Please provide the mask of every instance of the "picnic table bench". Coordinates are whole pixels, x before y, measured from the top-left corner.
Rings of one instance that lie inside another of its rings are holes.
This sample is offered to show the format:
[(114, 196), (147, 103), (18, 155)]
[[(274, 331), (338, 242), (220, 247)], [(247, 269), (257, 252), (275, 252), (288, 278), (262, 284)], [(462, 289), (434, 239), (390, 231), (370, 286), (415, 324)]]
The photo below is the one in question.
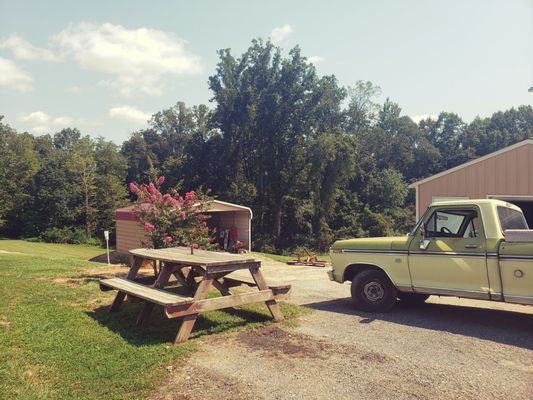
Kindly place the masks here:
[[(275, 321), (284, 320), (276, 300), (285, 298), (290, 290), (290, 285), (268, 285), (260, 271), (261, 264), (260, 260), (245, 256), (200, 250), (196, 250), (191, 254), (190, 249), (180, 247), (163, 249), (135, 249), (130, 251), (133, 261), (126, 278), (100, 279), (100, 287), (102, 291), (114, 290), (118, 292), (110, 308), (110, 312), (118, 311), (127, 294), (131, 298), (143, 301), (144, 305), (136, 324), (142, 326), (147, 324), (154, 305), (163, 306), (167, 318), (184, 317), (174, 342), (176, 344), (186, 341), (191, 333), (199, 313), (214, 310), (227, 308), (264, 301)], [(138, 276), (139, 269), (147, 260), (153, 263), (155, 275), (153, 279)], [(228, 289), (242, 284), (255, 287), (259, 290), (232, 295)], [(164, 290), (173, 275), (186, 294)], [(234, 271), (249, 269), (250, 278), (230, 276)], [(207, 298), (208, 291), (213, 287), (220, 291), (222, 297)]]

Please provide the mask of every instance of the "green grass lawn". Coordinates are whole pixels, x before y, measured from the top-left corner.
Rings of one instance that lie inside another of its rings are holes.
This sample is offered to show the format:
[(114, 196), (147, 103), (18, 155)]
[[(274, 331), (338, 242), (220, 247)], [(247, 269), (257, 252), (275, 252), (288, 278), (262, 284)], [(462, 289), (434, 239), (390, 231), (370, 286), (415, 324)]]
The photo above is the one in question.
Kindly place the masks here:
[[(210, 334), (228, 332), (253, 326), (270, 323), (271, 319), (264, 304), (255, 304), (225, 311), (214, 311), (200, 315), (190, 341), (180, 346), (171, 345), (179, 324), (179, 319), (168, 320), (158, 306), (154, 311), (148, 328), (140, 329), (134, 325), (142, 303), (125, 303), (118, 313), (109, 314), (107, 310), (116, 292), (100, 292), (97, 281), (107, 269), (107, 265), (85, 261), (104, 252), (101, 248), (79, 245), (60, 245), (8, 240), (0, 240), (0, 399), (135, 399), (147, 397), (153, 388), (168, 374), (166, 367), (170, 365), (176, 367), (202, 343), (197, 339)], [(297, 306), (281, 303), (282, 309), (290, 324), (301, 310)]]

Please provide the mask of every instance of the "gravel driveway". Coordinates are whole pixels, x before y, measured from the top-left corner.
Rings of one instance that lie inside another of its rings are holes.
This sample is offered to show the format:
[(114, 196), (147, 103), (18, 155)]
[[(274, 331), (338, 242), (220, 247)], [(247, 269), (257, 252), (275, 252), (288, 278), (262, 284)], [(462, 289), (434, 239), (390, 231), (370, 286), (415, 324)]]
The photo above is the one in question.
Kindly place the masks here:
[(397, 306), (392, 312), (384, 314), (369, 314), (352, 309), (349, 297), (349, 284), (342, 285), (328, 281), (324, 268), (290, 266), (264, 259), (263, 268), (267, 281), (279, 281), (281, 277), (293, 285), (291, 301), (312, 308), (314, 312), (301, 316), (299, 327), (290, 329), (279, 324), (225, 336), (208, 337), (200, 343), (201, 351), (170, 376), (169, 382), (153, 395), (153, 399), (221, 399), (475, 399), (533, 399), (533, 307), (433, 296), (422, 306), (413, 307)]

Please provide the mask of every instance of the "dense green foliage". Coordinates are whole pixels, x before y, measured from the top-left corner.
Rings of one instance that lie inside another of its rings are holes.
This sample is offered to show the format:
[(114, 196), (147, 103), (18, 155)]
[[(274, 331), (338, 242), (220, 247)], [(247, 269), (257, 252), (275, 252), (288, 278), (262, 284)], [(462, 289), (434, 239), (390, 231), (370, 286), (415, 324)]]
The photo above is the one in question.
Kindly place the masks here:
[(244, 54), (237, 58), (228, 50), (221, 50), (215, 72), (208, 80), (213, 95), (211, 108), (204, 105), (189, 107), (181, 102), (154, 115), (147, 129), (136, 132), (119, 148), (103, 139), (93, 140), (70, 128), (50, 136), (34, 137), (26, 133), (19, 133), (0, 123), (0, 233), (12, 236), (34, 236), (52, 227), (83, 226), (88, 236), (112, 227), (113, 209), (124, 201), (128, 182), (148, 183), (163, 174), (166, 178), (163, 189), (193, 190), (199, 188), (222, 200), (250, 206), (254, 213), (253, 225), (255, 246), (258, 250), (273, 251), (306, 244), (322, 251), (336, 238), (404, 233), (413, 222), (414, 210), (413, 194), (408, 193), (406, 184), (533, 136), (533, 110), (531, 106), (522, 106), (465, 123), (457, 114), (443, 112), (435, 119), (424, 120), (416, 124), (409, 116), (402, 116), (400, 106), (388, 99), (382, 104), (376, 102), (381, 90), (369, 82), (357, 81), (353, 87), (341, 87), (334, 76), (320, 76), (296, 46), (286, 55), (270, 43), (255, 40)]

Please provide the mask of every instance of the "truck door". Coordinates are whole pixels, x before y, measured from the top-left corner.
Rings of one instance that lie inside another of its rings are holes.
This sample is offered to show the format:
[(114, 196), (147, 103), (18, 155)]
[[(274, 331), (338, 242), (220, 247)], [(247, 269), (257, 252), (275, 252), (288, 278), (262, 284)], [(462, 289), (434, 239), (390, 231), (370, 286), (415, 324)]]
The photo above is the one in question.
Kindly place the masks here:
[[(428, 214), (427, 219), (419, 228), (410, 244), (408, 260), (413, 288), (416, 292), (485, 299), (489, 299), (489, 285), (487, 273), (485, 236), (478, 208), (474, 207), (457, 207), (436, 208)], [(421, 247), (421, 238), (425, 242)]]

